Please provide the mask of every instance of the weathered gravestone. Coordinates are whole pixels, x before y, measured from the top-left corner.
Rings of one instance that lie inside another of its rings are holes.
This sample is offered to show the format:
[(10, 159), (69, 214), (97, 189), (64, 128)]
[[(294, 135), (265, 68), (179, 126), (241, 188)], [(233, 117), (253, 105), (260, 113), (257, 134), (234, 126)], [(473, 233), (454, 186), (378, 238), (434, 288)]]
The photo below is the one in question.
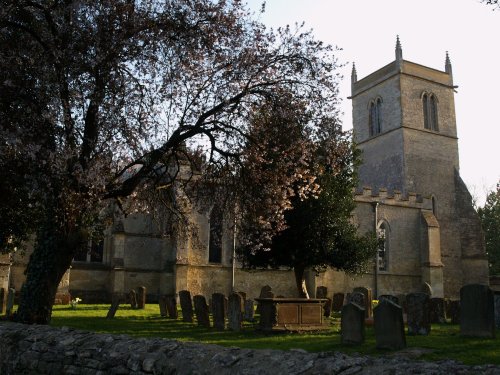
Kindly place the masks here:
[(9, 288), (8, 291), (6, 307), (6, 314), (7, 316), (11, 316), (13, 311), (15, 294), (15, 289), (13, 288)]
[(166, 308), (168, 313), (168, 317), (172, 319), (177, 319), (178, 317), (177, 305), (175, 296), (171, 295), (167, 295), (166, 297), (165, 295)]
[(365, 313), (364, 309), (360, 306), (352, 302), (347, 304), (342, 307), (341, 316), (341, 340), (342, 344), (360, 344), (364, 342), (365, 338), (365, 326), (364, 322), (365, 318)]
[(446, 321), (445, 312), (445, 308), (444, 299), (442, 298), (430, 298), (429, 303), (429, 318), (431, 323), (445, 323)]
[(111, 305), (106, 317), (106, 319), (113, 319), (119, 307), (120, 303), (122, 303), (125, 299), (123, 294), (121, 293), (114, 293), (113, 292)]
[(344, 293), (334, 293), (332, 303), (332, 310), (335, 311), (341, 311), (342, 308), (344, 304), (344, 297), (345, 297)]
[(248, 299), (245, 301), (244, 310), (244, 320), (249, 322), (253, 322), (254, 320), (255, 303), (254, 302), (252, 299)]
[(326, 299), (326, 300), (323, 306), (323, 312), (325, 317), (329, 317), (331, 313), (332, 304), (332, 300), (327, 296), (328, 294), (328, 290), (326, 286), (318, 286), (316, 289), (316, 298), (321, 299)]
[(361, 307), (362, 307), (365, 312), (365, 318), (366, 316), (366, 298), (364, 294), (360, 292), (353, 292), (348, 295), (348, 298), (347, 303), (354, 303)]
[[(268, 285), (266, 285), (262, 287), (260, 293), (259, 298), (274, 298), (274, 293), (272, 292), (272, 288)], [(257, 304), (257, 314), (260, 314), (260, 304)]]
[(225, 330), (226, 308), (226, 297), (221, 293), (213, 293), (212, 296), (212, 307), (213, 323), (214, 327), (218, 330)]
[(407, 315), (408, 335), (427, 335), (430, 333), (431, 327), (429, 316), (429, 295), (425, 293), (411, 293), (406, 296), (407, 308)]
[(186, 290), (184, 290), (179, 292), (179, 298), (182, 312), (183, 320), (184, 322), (188, 322), (192, 323), (193, 321), (193, 307), (190, 292)]
[(389, 300), (394, 303), (398, 305), (400, 305), (399, 298), (396, 296), (385, 294), (387, 295), (382, 295), (378, 297), (379, 301), (386, 299)]
[(368, 318), (373, 316), (372, 309), (372, 292), (370, 288), (362, 287), (358, 287), (353, 289), (353, 292), (358, 292), (362, 293), (365, 297), (365, 306), (364, 304), (365, 312), (365, 317)]
[(129, 292), (128, 296), (129, 302), (131, 306), (132, 309), (137, 309), (138, 305), (137, 300), (137, 294), (135, 290), (131, 289)]
[(197, 321), (198, 325), (201, 326), (206, 327), (210, 327), (209, 310), (208, 305), (204, 296), (200, 295), (195, 295), (193, 298), (194, 308)]
[(407, 311), (406, 296), (405, 294), (397, 294), (396, 296), (398, 299), (399, 300), (399, 304), (398, 305), (402, 307), (404, 315)]
[(491, 338), (495, 337), (494, 310), (494, 302), (493, 293), (487, 285), (475, 284), (470, 284), (461, 288), (460, 293), (460, 333), (462, 336)]
[(141, 286), (136, 289), (138, 289), (137, 298), (137, 308), (139, 309), (143, 309), (145, 308), (146, 300), (146, 288), (145, 286)]
[(421, 292), (430, 295), (428, 296), (432, 296), (433, 292), (432, 288), (430, 284), (426, 282), (422, 283)]
[(6, 309), (7, 293), (5, 292), (5, 288), (0, 288), (0, 315), (2, 315), (6, 313)]
[(496, 328), (500, 328), (500, 293), (496, 292), (494, 294), (494, 308), (495, 324)]
[(460, 301), (458, 300), (450, 300), (449, 303), (447, 315), (450, 320), (451, 320), (451, 324), (460, 324)]
[(242, 316), (243, 318), (242, 310), (243, 300), (240, 294), (236, 293), (232, 293), (229, 297), (228, 304), (228, 326), (230, 330), (236, 331), (240, 331), (242, 327)]
[(406, 341), (404, 329), (403, 312), (401, 307), (388, 300), (382, 300), (374, 310), (374, 326), (376, 341), (376, 347), (379, 349), (388, 349), (392, 350), (401, 349), (406, 347)]
[(167, 315), (166, 300), (167, 296), (163, 295), (161, 297), (160, 295), (159, 302), (160, 316), (162, 317), (166, 317)]

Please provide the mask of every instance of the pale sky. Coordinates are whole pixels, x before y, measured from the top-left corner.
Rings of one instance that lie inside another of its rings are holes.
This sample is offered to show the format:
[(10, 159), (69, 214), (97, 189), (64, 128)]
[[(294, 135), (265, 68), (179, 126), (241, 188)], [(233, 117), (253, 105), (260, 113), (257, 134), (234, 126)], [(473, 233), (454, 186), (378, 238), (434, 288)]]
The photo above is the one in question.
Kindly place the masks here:
[[(498, 157), (500, 148), (500, 11), (475, 0), (271, 0), (267, 0), (265, 13), (257, 16), (261, 22), (273, 28), (304, 22), (306, 29), (312, 29), (317, 39), (342, 48), (337, 55), (340, 61), (347, 64), (342, 71), (344, 78), (340, 88), (340, 94), (343, 99), (342, 105), (344, 129), (352, 128), (352, 114), (351, 101), (346, 98), (350, 95), (350, 75), (353, 61), (356, 65), (358, 80), (389, 63), (395, 59), (394, 51), (397, 34), (401, 41), (404, 59), (444, 71), (445, 55), (448, 50), (452, 64), (454, 84), (459, 86), (455, 95), (455, 101), (460, 159), (460, 173), (472, 194), (477, 197), (480, 205), (484, 204), (485, 192), (494, 188), (500, 179), (500, 161)], [(257, 13), (260, 8), (262, 0), (247, 0), (249, 7)]]

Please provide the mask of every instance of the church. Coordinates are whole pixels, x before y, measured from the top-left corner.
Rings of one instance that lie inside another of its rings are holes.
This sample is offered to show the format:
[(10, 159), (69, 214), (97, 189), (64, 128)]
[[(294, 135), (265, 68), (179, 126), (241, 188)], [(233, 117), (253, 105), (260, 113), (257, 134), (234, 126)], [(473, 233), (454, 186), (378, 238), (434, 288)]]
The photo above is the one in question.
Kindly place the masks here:
[[(359, 171), (360, 185), (355, 194), (356, 208), (352, 216), (361, 233), (374, 231), (384, 238), (384, 246), (380, 248), (368, 273), (355, 276), (332, 270), (321, 273), (308, 272), (306, 278), (309, 293), (313, 296), (317, 286), (327, 286), (329, 295), (339, 291), (346, 293), (359, 286), (371, 288), (374, 298), (384, 294), (398, 295), (421, 291), (424, 286), (432, 291), (432, 297), (458, 298), (460, 287), (470, 283), (488, 284), (488, 264), (480, 222), (473, 207), (471, 197), (459, 173), (459, 155), (454, 103), (455, 89), (450, 59), (447, 53), (443, 71), (404, 60), (399, 38), (396, 44), (394, 61), (359, 80), (354, 65), (351, 79), (354, 140), (362, 152), (363, 162)], [(269, 284), (275, 294), (290, 297), (298, 295), (292, 270), (243, 270), (234, 259), (235, 238), (230, 221), (215, 212), (199, 212), (193, 208), (190, 217), (196, 236), (178, 233), (165, 237), (151, 217), (136, 214), (115, 221), (107, 231), (103, 242), (91, 246), (92, 251), (76, 258), (60, 284), (60, 300), (69, 295), (81, 298), (83, 303), (110, 302), (112, 293), (125, 293), (140, 286), (146, 286), (149, 301), (153, 302), (163, 295), (175, 295), (183, 289), (209, 297), (216, 292), (228, 294), (232, 291), (243, 291), (251, 298), (258, 297), (261, 287)], [(15, 255), (11, 265), (7, 284), (19, 291), (24, 278), (23, 272), (27, 259)], [(221, 236), (222, 241), (210, 241), (213, 235)]]

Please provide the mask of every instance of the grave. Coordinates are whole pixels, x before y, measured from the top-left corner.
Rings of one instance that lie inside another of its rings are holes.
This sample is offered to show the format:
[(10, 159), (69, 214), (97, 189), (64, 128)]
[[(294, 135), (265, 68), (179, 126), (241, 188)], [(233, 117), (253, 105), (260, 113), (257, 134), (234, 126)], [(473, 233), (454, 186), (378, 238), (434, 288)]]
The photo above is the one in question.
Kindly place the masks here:
[(193, 321), (193, 307), (190, 292), (186, 290), (184, 290), (179, 292), (179, 298), (181, 306), (183, 321), (192, 323)]
[(442, 298), (430, 298), (429, 303), (429, 318), (431, 323), (445, 323), (446, 321), (445, 310), (445, 306), (444, 299)]
[(5, 288), (0, 288), (0, 315), (2, 315), (6, 313), (6, 309), (7, 295)]
[(411, 293), (406, 296), (407, 308), (407, 317), (408, 335), (428, 335), (431, 330), (431, 326), (429, 312), (429, 301), (430, 299), (428, 293)]
[(107, 314), (106, 319), (113, 319), (119, 307), (120, 303), (122, 303), (125, 299), (122, 293), (113, 293), (112, 298), (111, 306), (110, 307)]
[(344, 304), (344, 297), (345, 297), (344, 293), (334, 293), (332, 301), (332, 310), (336, 312), (341, 310)]
[(394, 303), (398, 305), (400, 305), (399, 298), (397, 296), (391, 295), (385, 294), (387, 295), (382, 295), (378, 297), (379, 301), (386, 299), (389, 300)]
[(363, 294), (365, 298), (365, 302), (364, 306), (365, 310), (365, 318), (369, 318), (373, 316), (372, 309), (372, 292), (370, 288), (362, 287), (358, 287), (353, 289), (353, 292), (359, 292)]
[(228, 303), (228, 326), (230, 330), (236, 331), (240, 331), (242, 328), (243, 312), (242, 314), (243, 299), (240, 293), (233, 293), (229, 296)]
[(145, 286), (141, 286), (136, 289), (138, 289), (137, 298), (137, 308), (139, 309), (143, 309), (145, 308), (146, 300), (146, 288)]
[(165, 295), (166, 308), (168, 313), (168, 317), (172, 319), (177, 319), (178, 317), (177, 305), (175, 296), (171, 295), (167, 295), (166, 297)]
[(364, 322), (365, 318), (365, 313), (364, 309), (360, 306), (354, 303), (349, 303), (342, 307), (341, 318), (341, 344), (362, 344), (365, 339), (365, 326)]
[(461, 288), (460, 293), (460, 336), (473, 337), (495, 338), (494, 310), (494, 300), (493, 293), (487, 285), (477, 284), (470, 284)]
[(195, 295), (193, 298), (194, 308), (197, 321), (198, 325), (201, 326), (209, 328), (210, 327), (209, 310), (208, 305), (204, 296), (200, 295)]
[(374, 326), (376, 341), (376, 347), (379, 349), (387, 349), (394, 350), (401, 349), (406, 347), (406, 341), (404, 329), (403, 312), (401, 307), (388, 300), (382, 300), (374, 310)]
[(497, 329), (500, 328), (500, 293), (496, 292), (494, 294), (494, 311), (495, 321), (495, 325)]
[(129, 302), (131, 306), (132, 309), (137, 309), (138, 305), (137, 300), (137, 294), (135, 290), (131, 289), (129, 292), (128, 296)]
[(460, 301), (458, 300), (450, 300), (449, 302), (448, 311), (447, 315), (450, 320), (451, 324), (460, 324)]
[(213, 324), (215, 329), (220, 330), (225, 330), (226, 310), (226, 297), (221, 293), (213, 293), (212, 296), (212, 306)]
[(12, 315), (13, 311), (15, 294), (15, 289), (13, 288), (9, 288), (8, 291), (6, 307), (6, 316), (8, 317)]
[(248, 299), (245, 301), (244, 312), (244, 320), (249, 322), (253, 322), (254, 320), (255, 303), (254, 302), (252, 299)]
[(165, 295), (161, 295), (159, 299), (159, 305), (160, 315), (161, 317), (165, 317), (167, 316), (166, 299), (167, 298)]

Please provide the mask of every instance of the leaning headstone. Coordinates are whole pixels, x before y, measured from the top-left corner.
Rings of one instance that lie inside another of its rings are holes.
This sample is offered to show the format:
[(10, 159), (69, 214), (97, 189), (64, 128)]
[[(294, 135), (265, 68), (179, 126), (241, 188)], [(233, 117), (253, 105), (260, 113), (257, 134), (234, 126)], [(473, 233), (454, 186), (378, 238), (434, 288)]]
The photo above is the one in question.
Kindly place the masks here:
[(494, 308), (495, 324), (496, 328), (500, 328), (500, 293), (495, 292), (494, 295)]
[(373, 316), (372, 309), (372, 292), (370, 288), (362, 287), (358, 287), (353, 289), (353, 292), (362, 292), (365, 297), (365, 306), (364, 304), (365, 312), (365, 317), (368, 318)]
[(141, 286), (136, 289), (138, 289), (137, 298), (137, 308), (139, 309), (143, 309), (145, 308), (146, 300), (146, 288), (145, 286)]
[(461, 288), (460, 293), (460, 333), (462, 336), (475, 337), (486, 337), (491, 338), (495, 337), (494, 310), (494, 300), (493, 293), (487, 285), (475, 284), (470, 284)]
[(201, 295), (197, 295), (193, 297), (194, 308), (197, 321), (198, 325), (201, 326), (206, 327), (210, 327), (209, 310), (206, 301), (205, 297)]
[(399, 298), (397, 296), (391, 295), (385, 294), (387, 295), (382, 295), (378, 297), (379, 301), (383, 300), (384, 299), (390, 300), (392, 302), (398, 305), (400, 305)]
[(442, 298), (430, 298), (429, 303), (429, 315), (430, 323), (445, 323), (446, 321), (445, 312), (445, 308), (444, 299)]
[(226, 297), (221, 293), (213, 293), (212, 296), (212, 307), (213, 323), (214, 327), (218, 330), (225, 330), (226, 308), (226, 303), (225, 301)]
[(327, 287), (325, 286), (318, 286), (316, 289), (316, 298), (321, 299), (327, 298), (328, 292)]
[(432, 288), (430, 284), (426, 282), (422, 283), (421, 292), (430, 295), (428, 296), (432, 296), (433, 292)]
[(193, 307), (190, 292), (186, 290), (184, 290), (179, 292), (179, 296), (182, 313), (183, 319), (184, 322), (188, 322), (192, 323), (193, 321)]
[(5, 290), (5, 288), (0, 288), (0, 315), (2, 315), (6, 313), (6, 308), (7, 294)]
[(163, 295), (161, 297), (160, 295), (159, 302), (160, 316), (162, 317), (166, 317), (167, 315), (166, 300), (167, 296)]
[(245, 301), (244, 308), (244, 320), (249, 322), (253, 322), (254, 320), (254, 313), (255, 309), (254, 308), (255, 304), (253, 300), (252, 299), (248, 299)]
[(364, 323), (365, 317), (365, 313), (364, 309), (360, 306), (354, 303), (349, 303), (342, 307), (341, 316), (341, 340), (342, 344), (360, 344), (364, 342), (365, 338), (365, 327)]
[(361, 307), (365, 310), (365, 318), (366, 316), (366, 299), (364, 294), (360, 292), (352, 292), (354, 293), (350, 293), (349, 298), (347, 302), (350, 303), (354, 303)]
[(137, 294), (135, 290), (131, 289), (129, 292), (128, 296), (130, 304), (132, 309), (137, 309), (138, 307), (137, 298)]
[(394, 350), (401, 349), (406, 347), (406, 341), (404, 329), (403, 312), (401, 307), (388, 300), (382, 300), (374, 310), (374, 326), (376, 341), (376, 347), (379, 349), (389, 349)]
[(6, 307), (6, 316), (11, 316), (13, 312), (14, 303), (15, 293), (15, 289), (13, 288), (9, 288), (8, 291)]
[(172, 319), (177, 319), (178, 317), (177, 305), (175, 296), (171, 295), (166, 295), (165, 298), (166, 308), (168, 313), (168, 317)]
[(344, 304), (344, 293), (334, 293), (332, 303), (332, 310), (335, 311), (341, 311), (342, 307)]
[(124, 299), (122, 294), (120, 293), (114, 293), (113, 292), (111, 305), (106, 317), (106, 319), (113, 319), (118, 309), (120, 304)]
[(228, 306), (228, 325), (230, 330), (236, 331), (240, 331), (242, 327), (242, 299), (240, 294), (236, 293), (232, 293), (229, 297)]
[(451, 324), (460, 324), (460, 301), (458, 300), (450, 300), (449, 302), (448, 313), (448, 317), (450, 320)]
[(406, 296), (407, 308), (407, 317), (408, 335), (427, 335), (430, 333), (431, 327), (429, 316), (429, 295), (425, 293), (411, 293)]

